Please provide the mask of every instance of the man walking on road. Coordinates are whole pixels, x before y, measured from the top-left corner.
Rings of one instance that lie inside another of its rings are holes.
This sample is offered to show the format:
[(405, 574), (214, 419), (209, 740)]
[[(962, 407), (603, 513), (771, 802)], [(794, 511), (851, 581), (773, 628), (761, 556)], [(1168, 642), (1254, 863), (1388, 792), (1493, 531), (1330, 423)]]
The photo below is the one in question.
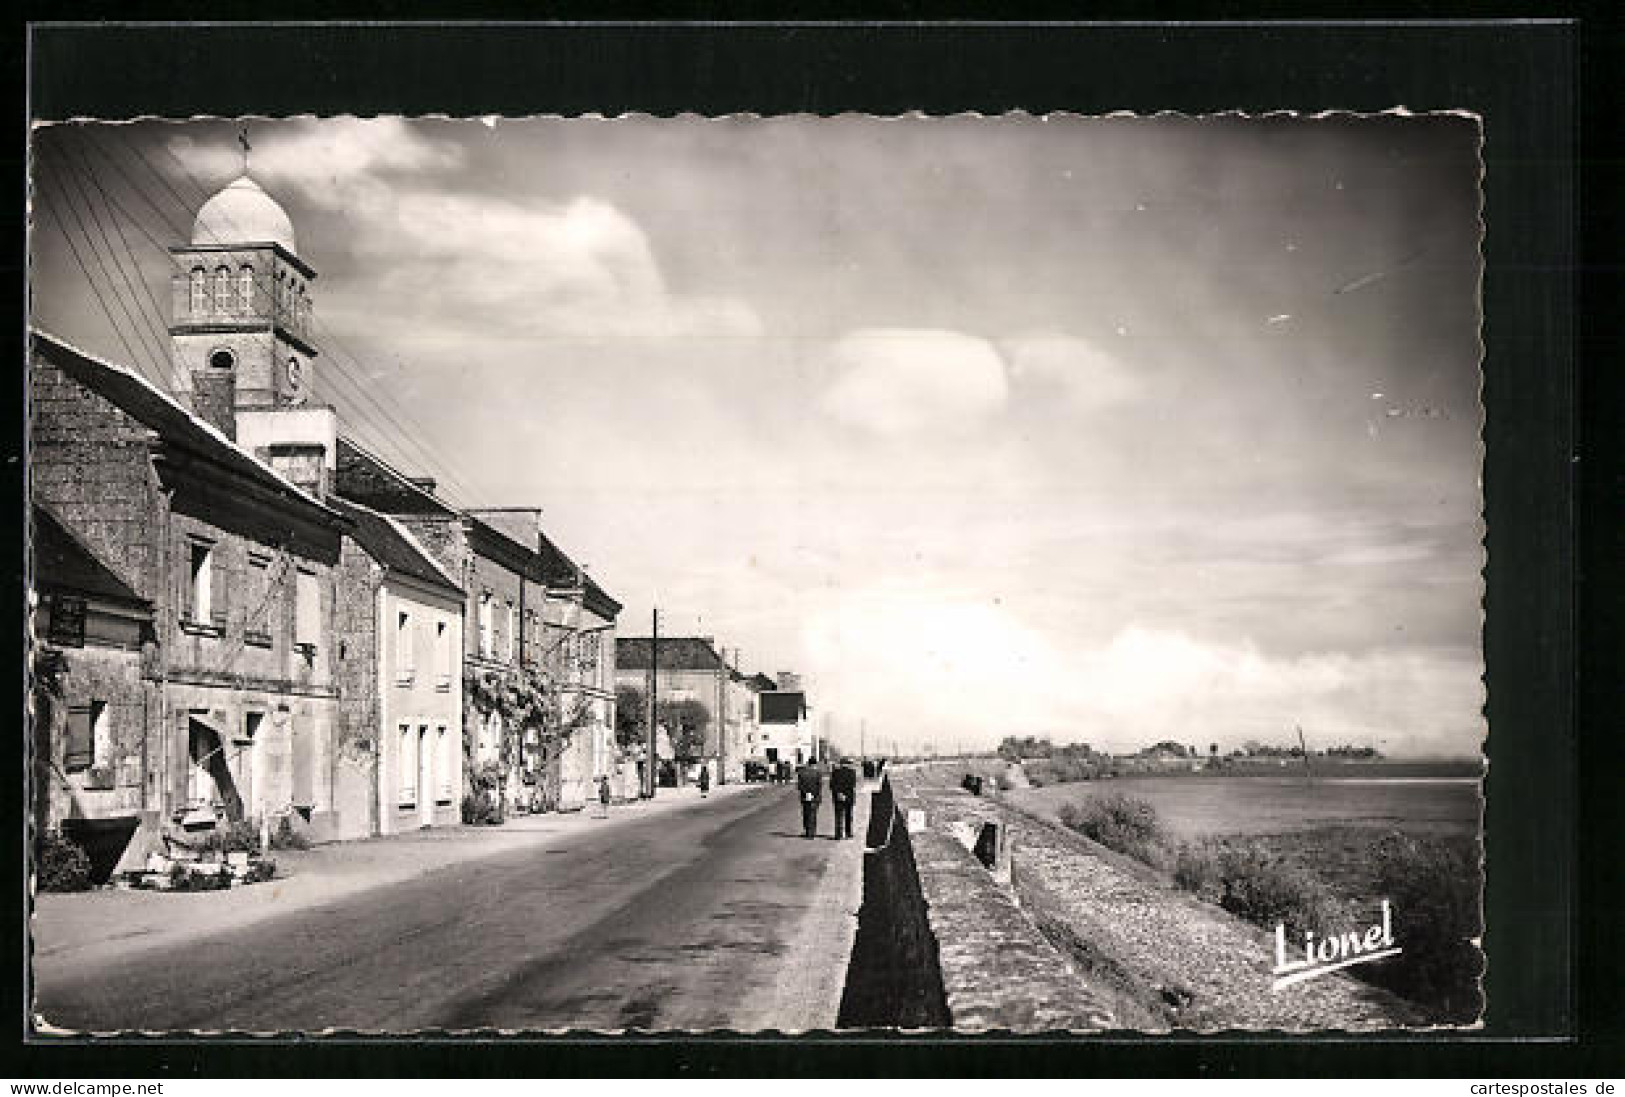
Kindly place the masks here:
[(708, 794), (710, 783), (710, 771), (708, 763), (702, 763), (698, 777), (698, 783), (700, 795), (704, 799)]
[(852, 837), (854, 808), (857, 780), (857, 775), (850, 758), (842, 758), (837, 766), (832, 770), (829, 781), (834, 817), (834, 835), (836, 839)]
[(822, 778), (820, 770), (809, 760), (796, 771), (796, 780), (802, 813), (804, 838), (813, 839), (816, 835), (817, 818), (821, 799), (822, 787)]

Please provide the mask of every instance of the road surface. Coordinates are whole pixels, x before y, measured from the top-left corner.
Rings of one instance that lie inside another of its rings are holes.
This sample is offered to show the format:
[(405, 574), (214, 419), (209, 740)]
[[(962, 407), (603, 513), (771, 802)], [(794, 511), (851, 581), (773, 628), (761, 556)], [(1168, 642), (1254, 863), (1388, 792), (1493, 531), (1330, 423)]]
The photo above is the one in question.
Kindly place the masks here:
[(79, 1031), (406, 1032), (421, 1030), (801, 1030), (834, 1027), (861, 894), (863, 802), (856, 840), (834, 842), (827, 801), (818, 841), (802, 839), (794, 789), (760, 786), (607, 827), (584, 825), (537, 842), (236, 928), (105, 956), (36, 958), (37, 1012), (54, 1027)]

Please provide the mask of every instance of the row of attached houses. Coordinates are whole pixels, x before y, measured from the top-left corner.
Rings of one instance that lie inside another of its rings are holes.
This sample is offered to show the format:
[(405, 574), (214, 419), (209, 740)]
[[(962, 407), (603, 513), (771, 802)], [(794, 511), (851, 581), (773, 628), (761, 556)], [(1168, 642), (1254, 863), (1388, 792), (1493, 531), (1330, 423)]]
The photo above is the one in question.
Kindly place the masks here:
[(46, 828), (66, 819), (127, 818), (140, 824), (124, 860), (137, 861), (168, 832), (239, 820), (286, 819), (318, 839), (357, 837), (458, 821), (466, 795), (485, 788), (509, 810), (580, 806), (603, 778), (627, 784), (612, 742), (616, 602), (543, 533), (537, 511), (462, 511), (437, 496), (433, 482), (404, 476), (343, 432), (334, 409), (311, 402), (314, 346), (307, 289), (316, 273), (300, 258), (287, 214), (245, 176), (200, 209), (190, 245), (178, 247), (170, 395), (132, 370), (35, 330), (29, 348), (31, 546), (35, 661), (33, 768), (36, 825)]

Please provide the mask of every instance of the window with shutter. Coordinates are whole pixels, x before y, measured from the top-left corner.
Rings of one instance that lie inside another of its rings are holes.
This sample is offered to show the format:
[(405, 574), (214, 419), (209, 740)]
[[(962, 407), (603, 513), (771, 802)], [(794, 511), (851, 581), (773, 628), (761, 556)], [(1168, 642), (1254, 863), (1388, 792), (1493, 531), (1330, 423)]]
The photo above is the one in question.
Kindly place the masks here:
[(208, 623), (223, 630), (226, 625), (230, 591), (229, 574), (220, 557), (220, 552), (216, 548), (209, 551), (210, 590)]
[(492, 654), (493, 607), (491, 596), (488, 592), (481, 595), (477, 612), (478, 643), (477, 652), (483, 658), (489, 658)]
[(437, 687), (443, 689), (449, 688), (453, 670), (449, 625), (445, 620), (435, 622), (435, 651), (434, 655), (437, 678)]
[(270, 558), (250, 553), (248, 560), (247, 580), (245, 592), (245, 643), (263, 647), (272, 647), (270, 596)]
[(68, 709), (65, 735), (64, 768), (71, 773), (88, 769), (94, 762), (93, 715), (91, 705), (75, 705)]
[(407, 808), (416, 806), (418, 762), (417, 737), (410, 725), (402, 724), (399, 728), (399, 750), (398, 754), (399, 786), (398, 807)]
[(301, 570), (297, 573), (295, 587), (296, 615), (296, 644), (308, 650), (314, 650), (317, 645), (320, 633), (320, 606), (318, 582), (315, 574)]
[(456, 758), (453, 748), (453, 741), (446, 726), (438, 726), (436, 740), (437, 744), (436, 767), (438, 778), (437, 802), (442, 805), (451, 803), (454, 793), (454, 777), (456, 770)]
[(213, 577), (212, 545), (192, 541), (190, 548), (188, 581), (183, 604), (186, 619), (196, 623), (209, 623), (213, 592)]
[(409, 685), (414, 680), (416, 659), (415, 642), (412, 615), (403, 609), (397, 612), (397, 622), (395, 642), (397, 683), (401, 685)]

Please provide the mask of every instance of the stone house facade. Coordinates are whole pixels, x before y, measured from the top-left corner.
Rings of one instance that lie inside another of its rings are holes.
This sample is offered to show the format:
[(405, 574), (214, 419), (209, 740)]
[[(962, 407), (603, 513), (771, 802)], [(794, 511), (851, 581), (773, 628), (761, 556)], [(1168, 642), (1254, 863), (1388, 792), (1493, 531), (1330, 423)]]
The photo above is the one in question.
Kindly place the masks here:
[(221, 431), (130, 372), (42, 333), (33, 334), (30, 365), (32, 497), (52, 509), (85, 545), (126, 579), (133, 593), (153, 605), (155, 651), (146, 664), (158, 683), (158, 711), (148, 713), (143, 811), (163, 825), (210, 816), (231, 820), (287, 815), (323, 838), (341, 831), (333, 793), (337, 692), (333, 669), (334, 576), (348, 522), (314, 495), (283, 478)]
[(133, 817), (149, 839), (159, 827), (157, 771), (148, 765), (155, 746), (147, 732), (161, 703), (156, 662), (157, 647), (151, 603), (46, 505), (36, 502), (30, 510), (30, 543), (33, 549), (33, 629), (36, 645), (32, 754), (33, 822), (36, 832), (59, 827), (64, 820)]
[[(604, 642), (585, 639), (611, 632), (620, 607), (543, 535), (535, 509), (460, 511), (436, 495), (433, 481), (406, 476), (353, 440), (339, 439), (336, 483), (339, 494), (391, 518), (404, 528), (463, 589), (462, 677), (465, 792), (479, 781), (498, 780), (505, 805), (518, 810), (574, 809), (588, 801), (599, 776), (613, 772), (613, 721), (612, 662), (587, 657)], [(518, 726), (494, 699), (537, 680), (542, 675), (561, 693), (561, 709), (566, 718), (581, 710), (581, 723), (562, 751), (548, 752), (534, 727)]]
[(464, 591), (400, 523), (363, 506), (335, 497), (330, 504), (354, 522), (353, 536), (346, 541), (339, 571), (337, 616), (341, 716), (338, 796), (347, 816), (368, 819), (368, 834), (386, 834), (458, 823), (465, 778), (462, 743), (463, 687), (461, 668)]

